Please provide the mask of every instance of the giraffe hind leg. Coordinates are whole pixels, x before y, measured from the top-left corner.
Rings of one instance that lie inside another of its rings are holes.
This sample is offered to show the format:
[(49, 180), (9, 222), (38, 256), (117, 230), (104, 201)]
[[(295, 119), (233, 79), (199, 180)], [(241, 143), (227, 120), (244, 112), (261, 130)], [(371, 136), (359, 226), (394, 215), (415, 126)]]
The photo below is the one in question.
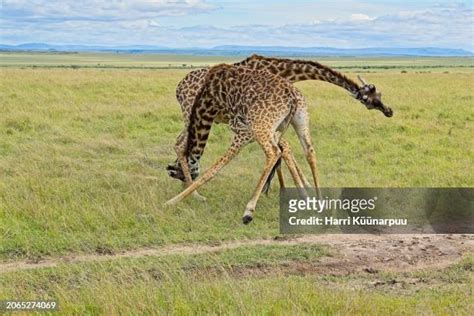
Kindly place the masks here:
[(277, 174), (279, 182), (280, 188), (285, 188), (285, 182), (281, 168), (281, 163), (277, 169)]
[(282, 139), (280, 139), (280, 141), (279, 145), (282, 152), (282, 157), (287, 165), (287, 166), (294, 181), (295, 186), (298, 187), (303, 187), (304, 185), (303, 180), (302, 180), (300, 175), (297, 170), (298, 170), (296, 160), (295, 160), (293, 155), (289, 144), (286, 140)]
[(310, 132), (308, 115), (305, 109), (300, 109), (295, 115), (292, 120), (292, 124), (296, 132), (302, 146), (304, 150), (306, 158), (311, 169), (314, 184), (316, 192), (319, 198), (323, 197), (322, 196), (320, 190), (319, 178), (319, 174), (317, 166), (315, 151), (313, 147)]
[[(303, 184), (303, 187), (309, 188), (311, 185), (306, 178), (300, 167), (296, 161), (295, 156), (294, 158), (293, 152), (289, 144), (286, 140), (281, 139), (284, 143), (284, 149), (285, 149), (282, 153), (285, 159), (285, 162), (289, 163), (293, 165), (296, 172)], [(295, 179), (295, 176), (293, 176), (295, 182), (295, 186), (299, 187), (299, 186), (297, 182), (299, 181)]]
[[(282, 158), (286, 163), (292, 177), (294, 181), (294, 185), (299, 188), (309, 187), (311, 186), (302, 172), (295, 159), (289, 144), (286, 140), (280, 138), (279, 146), (282, 153)], [(285, 188), (285, 184), (283, 175), (281, 171), (281, 159), (279, 159), (273, 168), (267, 180), (263, 189), (263, 193), (267, 194), (273, 177), (276, 169), (280, 185), (280, 188)]]
[(271, 185), (271, 182), (276, 172), (278, 177), (279, 183), (281, 188), (285, 187), (283, 175), (281, 171), (281, 159), (282, 158), (278, 159), (271, 171), (268, 177), (262, 190), (262, 193), (265, 193), (267, 196)]

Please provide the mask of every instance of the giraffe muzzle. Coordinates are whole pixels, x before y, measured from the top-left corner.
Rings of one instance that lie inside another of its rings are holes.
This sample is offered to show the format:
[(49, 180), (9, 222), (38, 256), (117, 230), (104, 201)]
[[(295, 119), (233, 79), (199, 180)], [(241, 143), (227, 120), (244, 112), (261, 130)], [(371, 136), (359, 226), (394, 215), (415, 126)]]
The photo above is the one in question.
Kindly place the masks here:
[(178, 168), (174, 165), (171, 164), (166, 167), (166, 168), (168, 175), (173, 178), (183, 181), (185, 180), (185, 178), (183, 172)]
[[(171, 177), (179, 180), (185, 182), (185, 177), (183, 172), (180, 166), (179, 165), (169, 164), (166, 168), (168, 175)], [(199, 170), (198, 170), (191, 168), (190, 173), (191, 173), (191, 177), (193, 181), (199, 176)]]
[(389, 107), (385, 107), (383, 111), (383, 114), (387, 117), (392, 117), (393, 115), (393, 110)]

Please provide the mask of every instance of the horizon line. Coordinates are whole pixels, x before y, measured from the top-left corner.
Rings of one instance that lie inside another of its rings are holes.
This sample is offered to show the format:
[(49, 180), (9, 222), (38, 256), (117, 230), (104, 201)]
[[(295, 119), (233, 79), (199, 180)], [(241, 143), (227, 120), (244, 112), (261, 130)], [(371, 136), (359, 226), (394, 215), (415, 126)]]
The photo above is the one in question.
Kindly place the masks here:
[(43, 42), (23, 42), (19, 44), (9, 44), (0, 42), (0, 46), (4, 46), (19, 47), (27, 45), (42, 45), (54, 47), (55, 46), (79, 46), (95, 48), (115, 49), (132, 48), (136, 46), (149, 47), (149, 49), (164, 50), (173, 50), (180, 49), (184, 50), (201, 49), (214, 49), (222, 47), (233, 47), (256, 48), (277, 48), (300, 49), (323, 48), (343, 50), (352, 50), (375, 49), (398, 49), (396, 50), (405, 49), (429, 49), (452, 50), (462, 51), (474, 54), (474, 52), (465, 48), (432, 46), (389, 46), (391, 47), (381, 46), (353, 47), (352, 48), (333, 46), (297, 46), (275, 45), (252, 45), (230, 44), (220, 44), (212, 46), (185, 46), (177, 47), (155, 44), (113, 44), (109, 45), (105, 44), (93, 44), (71, 43), (64, 43), (60, 44)]

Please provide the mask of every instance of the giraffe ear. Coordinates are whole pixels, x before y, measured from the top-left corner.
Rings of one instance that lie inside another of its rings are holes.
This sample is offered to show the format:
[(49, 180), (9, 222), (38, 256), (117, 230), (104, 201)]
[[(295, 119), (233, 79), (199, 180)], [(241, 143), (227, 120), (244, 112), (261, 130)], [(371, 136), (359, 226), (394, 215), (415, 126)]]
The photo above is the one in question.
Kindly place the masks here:
[(359, 80), (360, 80), (363, 85), (367, 85), (367, 82), (359, 75), (357, 76)]
[(347, 93), (351, 96), (357, 99), (358, 95), (357, 93), (353, 93), (348, 91)]

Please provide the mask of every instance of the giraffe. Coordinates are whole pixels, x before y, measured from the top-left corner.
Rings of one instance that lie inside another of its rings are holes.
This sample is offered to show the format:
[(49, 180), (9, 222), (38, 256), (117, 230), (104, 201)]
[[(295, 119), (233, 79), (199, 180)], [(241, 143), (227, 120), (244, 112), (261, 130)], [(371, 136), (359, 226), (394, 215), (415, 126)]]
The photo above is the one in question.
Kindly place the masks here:
[[(344, 75), (328, 67), (317, 62), (310, 61), (275, 58), (269, 58), (255, 54), (242, 61), (234, 64), (234, 66), (255, 69), (264, 69), (281, 77), (288, 79), (291, 83), (307, 80), (318, 80), (325, 81), (343, 88), (348, 91), (351, 96), (358, 100), (369, 109), (376, 109), (383, 112), (385, 116), (390, 117), (393, 115), (393, 111), (388, 107), (384, 106), (380, 100), (381, 94), (377, 92), (374, 84), (367, 84), (360, 76), (359, 79), (363, 85), (361, 86)], [(203, 123), (200, 136), (202, 137), (197, 146), (189, 157), (183, 157), (181, 153), (183, 152), (185, 130), (179, 135), (175, 147), (178, 157), (174, 164), (168, 165), (167, 170), (170, 176), (187, 182), (188, 186), (199, 174), (199, 162), (205, 147), (207, 138), (210, 131), (210, 125)], [(176, 94), (177, 99), (180, 104), (186, 126), (189, 121), (190, 113), (194, 99), (203, 83), (209, 68), (203, 68), (191, 72), (177, 85)], [(307, 183), (292, 155), (287, 143), (285, 148), (290, 151), (287, 157), (291, 162), (284, 160), (288, 163), (294, 163), (299, 172), (303, 178), (302, 181)], [(226, 117), (222, 116), (214, 119), (215, 123), (227, 123)], [(280, 169), (277, 169), (281, 187), (284, 184)], [(180, 168), (188, 160), (188, 167)], [(189, 169), (189, 174), (186, 180), (187, 169)], [(268, 190), (268, 182), (265, 190)]]
[[(211, 127), (212, 122), (201, 122), (200, 127), (199, 140), (188, 158), (183, 155), (185, 143), (184, 136), (186, 133), (186, 127), (179, 135), (176, 142), (175, 149), (178, 157), (174, 164), (168, 165), (167, 170), (169, 175), (182, 181), (188, 186), (199, 174), (200, 169), (199, 161), (204, 150)], [(185, 126), (188, 125), (191, 113), (190, 112), (195, 98), (204, 81), (209, 68), (203, 68), (188, 73), (184, 79), (179, 82), (176, 91), (176, 96), (182, 110)], [(301, 179), (295, 180), (295, 185), (300, 186), (302, 182), (306, 186), (310, 186), (296, 162), (289, 145), (286, 141), (282, 141), (281, 148), (284, 152), (283, 158), (287, 164), (294, 165)], [(277, 164), (272, 172), (264, 188), (264, 192), (267, 193), (270, 185), (271, 180), (275, 171), (277, 171), (281, 188), (284, 187), (284, 180), (280, 168), (280, 159)], [(262, 56), (253, 55), (252, 57), (233, 65), (245, 67), (257, 61), (256, 57)], [(228, 120), (224, 115), (220, 115), (212, 120), (214, 122), (227, 124)], [(196, 191), (192, 193), (201, 200), (206, 200)]]
[[(190, 114), (187, 132), (183, 137), (186, 144), (185, 156), (193, 155), (192, 151), (200, 140), (200, 135), (203, 125), (210, 126), (215, 118), (224, 117), (234, 134), (231, 146), (225, 154), (209, 169), (200, 177), (175, 197), (166, 202), (167, 206), (177, 203), (214, 177), (216, 173), (234, 158), (243, 146), (253, 141), (257, 141), (264, 151), (266, 158), (264, 169), (252, 196), (246, 207), (242, 220), (245, 225), (252, 221), (257, 202), (264, 186), (277, 161), (284, 155), (288, 153), (287, 143), (281, 137), (291, 122), (299, 138), (312, 172), (314, 187), (319, 188), (316, 158), (310, 135), (308, 114), (303, 96), (289, 81), (264, 69), (255, 69), (222, 64), (209, 69), (205, 77), (204, 82), (195, 98)], [(296, 182), (299, 173), (291, 163), (287, 165)]]

